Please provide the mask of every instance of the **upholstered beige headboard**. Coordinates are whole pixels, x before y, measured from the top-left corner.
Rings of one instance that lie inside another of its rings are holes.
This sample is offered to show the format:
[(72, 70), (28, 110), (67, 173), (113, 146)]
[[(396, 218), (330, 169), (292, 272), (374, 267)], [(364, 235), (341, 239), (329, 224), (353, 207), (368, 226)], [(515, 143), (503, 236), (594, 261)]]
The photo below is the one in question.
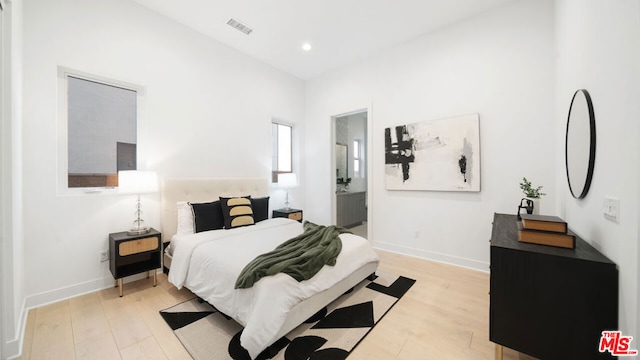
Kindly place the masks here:
[(161, 183), (161, 221), (162, 237), (164, 242), (170, 241), (172, 236), (176, 233), (177, 225), (177, 208), (176, 204), (178, 201), (199, 202), (208, 202), (218, 200), (219, 196), (241, 196), (250, 195), (254, 197), (268, 196), (268, 180), (263, 178), (213, 178), (211, 179), (201, 178), (199, 179), (164, 179)]

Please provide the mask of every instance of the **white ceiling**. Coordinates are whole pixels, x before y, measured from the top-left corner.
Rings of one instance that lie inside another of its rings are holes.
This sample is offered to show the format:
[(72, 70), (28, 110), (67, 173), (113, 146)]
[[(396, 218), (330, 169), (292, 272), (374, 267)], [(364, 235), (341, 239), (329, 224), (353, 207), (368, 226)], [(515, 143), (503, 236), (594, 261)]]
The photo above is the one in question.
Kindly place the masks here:
[[(301, 79), (309, 79), (345, 65), (354, 63), (385, 49), (505, 3), (512, 0), (321, 0), (317, 1), (297, 0), (133, 0), (212, 38)], [(226, 24), (231, 17), (251, 27), (254, 31), (248, 36)], [(308, 52), (303, 51), (300, 46), (307, 41), (314, 47)]]

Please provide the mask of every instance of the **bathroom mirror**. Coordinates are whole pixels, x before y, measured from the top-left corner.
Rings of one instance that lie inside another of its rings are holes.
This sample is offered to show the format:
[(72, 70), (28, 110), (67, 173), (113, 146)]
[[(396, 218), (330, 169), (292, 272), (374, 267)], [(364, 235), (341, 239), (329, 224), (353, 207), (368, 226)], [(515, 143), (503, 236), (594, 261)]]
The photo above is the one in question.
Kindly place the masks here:
[(567, 179), (570, 191), (573, 197), (577, 199), (582, 199), (587, 195), (592, 179), (594, 168), (596, 145), (596, 132), (594, 111), (590, 95), (586, 89), (579, 89), (574, 93), (569, 110), (567, 121), (565, 145), (565, 156)]
[(336, 143), (336, 179), (337, 183), (341, 183), (348, 178), (347, 168), (347, 145), (345, 144)]

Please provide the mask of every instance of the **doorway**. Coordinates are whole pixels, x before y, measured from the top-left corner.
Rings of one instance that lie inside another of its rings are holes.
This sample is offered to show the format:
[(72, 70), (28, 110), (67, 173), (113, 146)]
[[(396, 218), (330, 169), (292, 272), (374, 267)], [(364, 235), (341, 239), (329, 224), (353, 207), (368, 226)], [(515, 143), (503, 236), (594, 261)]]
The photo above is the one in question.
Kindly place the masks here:
[(369, 154), (368, 123), (368, 110), (359, 110), (351, 113), (340, 115), (334, 117), (335, 160), (334, 164), (335, 204), (335, 213), (336, 225), (348, 228), (356, 234), (368, 238), (368, 193), (369, 172), (368, 159)]

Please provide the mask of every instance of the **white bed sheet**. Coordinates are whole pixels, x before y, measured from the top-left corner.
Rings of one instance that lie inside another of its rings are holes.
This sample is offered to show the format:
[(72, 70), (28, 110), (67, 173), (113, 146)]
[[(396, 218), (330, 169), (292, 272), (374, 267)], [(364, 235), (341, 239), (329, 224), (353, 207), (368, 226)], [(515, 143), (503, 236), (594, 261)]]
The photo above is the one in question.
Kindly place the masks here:
[(179, 288), (185, 286), (224, 313), (233, 318), (245, 327), (241, 337), (241, 344), (249, 353), (253, 359), (269, 345), (277, 340), (276, 336), (286, 319), (288, 312), (300, 302), (329, 288), (366, 264), (378, 262), (378, 258), (367, 240), (361, 237), (350, 234), (341, 234), (342, 250), (337, 259), (335, 266), (324, 266), (316, 276), (306, 281), (298, 282), (287, 274), (280, 274), (263, 278), (248, 289), (234, 289), (235, 282), (243, 267), (258, 255), (270, 251), (283, 242), (303, 232), (302, 224), (296, 221), (284, 218), (276, 218), (260, 222), (255, 225), (231, 230), (217, 230), (188, 235), (177, 235), (172, 238), (173, 258), (168, 280)]

